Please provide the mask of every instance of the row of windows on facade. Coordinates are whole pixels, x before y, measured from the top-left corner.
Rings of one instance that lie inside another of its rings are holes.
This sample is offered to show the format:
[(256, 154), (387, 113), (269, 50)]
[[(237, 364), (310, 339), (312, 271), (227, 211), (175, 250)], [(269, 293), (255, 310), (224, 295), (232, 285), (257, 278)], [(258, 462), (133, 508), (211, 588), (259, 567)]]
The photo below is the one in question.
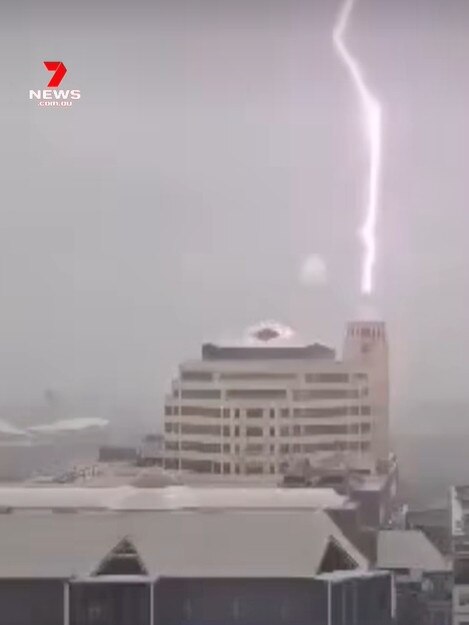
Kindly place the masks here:
[(269, 416), (272, 420), (278, 415), (284, 418), (309, 418), (338, 417), (364, 415), (371, 415), (371, 407), (367, 405), (344, 406), (324, 408), (298, 408), (291, 410), (287, 408), (277, 410), (272, 408), (268, 409), (256, 408), (246, 409), (212, 408), (201, 406), (185, 406), (165, 405), (165, 416), (184, 416), (218, 418), (224, 418), (229, 419), (232, 417), (238, 419), (242, 417), (258, 419)]
[[(217, 454), (220, 453), (239, 455), (257, 455), (274, 454), (276, 450), (275, 445), (253, 444), (249, 444), (243, 447), (239, 445), (208, 443), (204, 443), (197, 441), (166, 441), (164, 450), (178, 452), (185, 451), (189, 452)], [(280, 454), (308, 454), (320, 451), (368, 451), (370, 447), (369, 441), (335, 441), (330, 443), (280, 444), (278, 447)]]
[[(368, 395), (368, 388), (348, 388), (346, 389), (299, 389), (291, 391), (291, 397), (293, 401), (302, 401), (335, 399), (356, 399)], [(224, 391), (224, 396), (225, 400), (242, 400), (246, 399), (261, 400), (287, 400), (288, 396), (287, 390), (281, 389), (229, 389)], [(222, 400), (222, 391), (215, 389), (182, 389), (175, 388), (173, 391), (173, 397), (183, 399)]]
[[(270, 380), (294, 380), (299, 378), (299, 374), (303, 378), (303, 374), (292, 373), (258, 372), (228, 372), (224, 373), (203, 371), (183, 370), (180, 377), (184, 381), (191, 381), (210, 382), (215, 379), (223, 381), (247, 381)], [(366, 373), (360, 372), (352, 374), (344, 373), (323, 373), (308, 373), (304, 374), (304, 380), (308, 383), (323, 383), (346, 384), (352, 381), (365, 381), (368, 377)]]
[(306, 425), (282, 426), (279, 428), (271, 427), (265, 428), (258, 426), (235, 427), (198, 424), (165, 423), (165, 432), (170, 433), (186, 435), (207, 435), (211, 436), (236, 437), (244, 436), (248, 437), (276, 437), (279, 435), (282, 437), (316, 435), (332, 435), (365, 434), (370, 432), (371, 427), (368, 422), (360, 422), (362, 423), (346, 424)]
[[(228, 475), (232, 473), (237, 474), (257, 475), (262, 474), (273, 474), (277, 473), (275, 464), (271, 463), (265, 466), (257, 463), (253, 464), (247, 464), (244, 466), (237, 464), (223, 463), (209, 460), (195, 459), (189, 459), (167, 458), (165, 460), (164, 467), (169, 470), (185, 470), (193, 472), (208, 474), (221, 474)], [(281, 472), (287, 470), (288, 464), (286, 463), (278, 468)]]
[(350, 331), (350, 335), (353, 336), (365, 338), (384, 338), (385, 334), (384, 328), (377, 327), (379, 328), (360, 327), (352, 326)]

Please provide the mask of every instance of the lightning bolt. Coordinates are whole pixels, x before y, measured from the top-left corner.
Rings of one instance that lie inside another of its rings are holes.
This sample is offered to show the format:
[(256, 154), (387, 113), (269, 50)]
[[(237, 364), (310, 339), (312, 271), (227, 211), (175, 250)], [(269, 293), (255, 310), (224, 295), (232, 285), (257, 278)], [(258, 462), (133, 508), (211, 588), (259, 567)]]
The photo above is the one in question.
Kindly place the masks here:
[(369, 162), (366, 205), (364, 221), (360, 230), (360, 234), (364, 248), (364, 254), (362, 263), (361, 284), (362, 293), (369, 294), (373, 291), (373, 271), (376, 259), (376, 228), (378, 207), (381, 165), (382, 127), (382, 113), (380, 103), (367, 86), (361, 66), (345, 46), (344, 37), (356, 0), (345, 0), (334, 27), (333, 36), (334, 45), (342, 61), (349, 72), (361, 103), (365, 132), (369, 153)]

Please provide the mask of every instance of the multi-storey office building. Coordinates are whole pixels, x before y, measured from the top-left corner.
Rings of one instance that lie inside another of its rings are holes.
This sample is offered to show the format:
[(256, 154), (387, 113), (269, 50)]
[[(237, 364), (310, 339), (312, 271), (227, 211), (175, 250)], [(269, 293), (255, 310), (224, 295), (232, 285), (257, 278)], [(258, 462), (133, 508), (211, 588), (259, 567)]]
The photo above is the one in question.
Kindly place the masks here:
[(223, 475), (280, 475), (290, 464), (306, 459), (313, 465), (328, 456), (339, 454), (350, 468), (373, 472), (379, 462), (388, 459), (388, 358), (385, 325), (380, 322), (354, 322), (348, 324), (344, 345), (343, 359), (338, 361), (334, 350), (317, 343), (310, 345), (292, 344), (291, 337), (283, 328), (263, 327), (252, 334), (247, 345), (235, 346), (202, 345), (202, 359), (182, 364), (165, 403), (165, 468)]

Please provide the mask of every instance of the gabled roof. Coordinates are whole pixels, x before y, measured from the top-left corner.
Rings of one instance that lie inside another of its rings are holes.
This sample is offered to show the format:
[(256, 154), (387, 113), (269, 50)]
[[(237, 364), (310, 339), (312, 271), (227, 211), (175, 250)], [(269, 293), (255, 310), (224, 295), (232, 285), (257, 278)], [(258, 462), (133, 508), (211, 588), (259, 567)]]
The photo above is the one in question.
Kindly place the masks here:
[(380, 530), (378, 536), (377, 561), (377, 567), (383, 569), (411, 569), (429, 572), (447, 571), (450, 567), (449, 563), (422, 531), (418, 530)]
[(368, 562), (324, 512), (278, 511), (232, 511), (210, 512), (177, 511), (173, 512), (76, 514), (14, 514), (0, 515), (0, 578), (51, 578), (86, 577), (92, 575), (106, 556), (127, 536), (151, 577), (314, 577), (318, 572), (331, 539), (362, 569), (368, 569)]

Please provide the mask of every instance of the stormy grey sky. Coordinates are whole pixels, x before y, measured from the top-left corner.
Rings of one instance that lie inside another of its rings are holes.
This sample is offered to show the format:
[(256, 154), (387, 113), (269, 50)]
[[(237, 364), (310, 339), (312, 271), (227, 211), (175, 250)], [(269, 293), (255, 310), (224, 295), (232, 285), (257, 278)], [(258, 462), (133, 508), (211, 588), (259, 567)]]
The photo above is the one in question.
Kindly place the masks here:
[[(331, 0), (241, 1), (164, 0), (126, 3), (15, 1), (0, 4), (1, 95), (0, 348), (0, 404), (41, 401), (46, 387), (70, 394), (95, 394), (116, 402), (132, 402), (159, 416), (162, 395), (179, 360), (197, 355), (201, 341), (236, 332), (260, 319), (276, 318), (295, 327), (306, 339), (321, 339), (339, 346), (345, 320), (358, 312), (361, 251), (357, 233), (362, 217), (365, 158), (359, 106), (344, 67), (334, 53), (330, 34), (339, 4)], [(374, 303), (390, 327), (395, 400), (412, 401), (428, 398), (469, 400), (467, 369), (469, 347), (468, 194), (467, 149), (469, 142), (469, 4), (464, 0), (359, 0), (351, 25), (348, 43), (363, 64), (385, 111), (384, 168), (379, 227), (379, 252)], [(69, 110), (41, 109), (28, 100), (28, 90), (45, 88), (49, 77), (42, 60), (62, 60), (68, 69), (62, 88), (80, 88), (83, 98)], [(329, 281), (326, 287), (306, 288), (297, 280), (301, 261), (309, 253), (321, 253), (327, 261)]]

